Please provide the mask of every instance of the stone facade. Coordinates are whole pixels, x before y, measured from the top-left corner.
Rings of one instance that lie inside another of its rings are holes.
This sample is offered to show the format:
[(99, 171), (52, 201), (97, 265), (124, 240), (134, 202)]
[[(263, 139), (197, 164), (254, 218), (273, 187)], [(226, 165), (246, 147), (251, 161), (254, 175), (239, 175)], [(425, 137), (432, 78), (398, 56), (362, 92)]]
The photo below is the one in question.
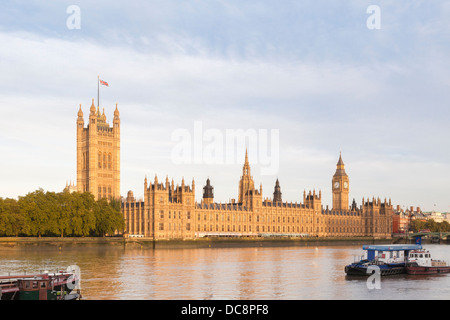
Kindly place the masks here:
[(282, 202), (280, 182), (276, 181), (273, 199), (262, 199), (262, 184), (259, 189), (255, 189), (248, 159), (247, 152), (239, 185), (238, 202), (224, 203), (213, 202), (213, 188), (208, 177), (203, 193), (203, 198), (200, 203), (196, 202), (194, 179), (191, 185), (186, 185), (183, 178), (181, 185), (176, 185), (166, 177), (165, 183), (160, 183), (155, 175), (153, 183), (144, 178), (144, 201), (135, 201), (131, 191), (123, 201), (122, 208), (126, 225), (125, 233), (131, 235), (140, 235), (157, 239), (190, 239), (201, 236), (230, 236), (243, 235), (278, 236), (347, 237), (368, 236), (378, 238), (390, 238), (392, 230), (392, 208), (391, 201), (375, 199), (363, 201), (359, 208), (354, 201), (349, 207), (349, 181), (341, 156), (338, 161), (336, 172), (332, 179), (333, 193), (333, 209), (323, 208), (321, 191), (303, 192), (303, 202)]
[(84, 122), (83, 113), (80, 106), (78, 113), (77, 124), (77, 191), (82, 192), (90, 192), (94, 195), (96, 200), (103, 198), (120, 198), (120, 123), (119, 112), (117, 106), (114, 112), (113, 124), (111, 127), (106, 120), (105, 112), (100, 112), (99, 106), (95, 107), (93, 98), (90, 110), (88, 127), (84, 127)]

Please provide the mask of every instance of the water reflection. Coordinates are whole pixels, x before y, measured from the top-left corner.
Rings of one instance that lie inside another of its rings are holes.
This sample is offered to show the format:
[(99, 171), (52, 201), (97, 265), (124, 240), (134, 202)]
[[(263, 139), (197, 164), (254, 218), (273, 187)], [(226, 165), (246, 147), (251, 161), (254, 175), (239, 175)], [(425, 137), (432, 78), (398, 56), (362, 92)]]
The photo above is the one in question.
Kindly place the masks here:
[[(450, 275), (420, 276), (401, 275), (382, 278), (380, 290), (368, 290), (367, 278), (347, 277), (344, 272), (344, 266), (362, 253), (361, 245), (351, 246), (283, 247), (178, 249), (134, 249), (119, 247), (99, 246), (65, 247), (61, 250), (49, 246), (5, 248), (0, 246), (0, 274), (34, 272), (45, 269), (51, 271), (75, 264), (80, 267), (82, 279), (81, 286), (84, 299), (157, 299), (161, 300), (174, 299), (273, 299), (450, 299)], [(443, 245), (431, 245), (426, 247), (437, 257), (450, 261), (450, 247)]]

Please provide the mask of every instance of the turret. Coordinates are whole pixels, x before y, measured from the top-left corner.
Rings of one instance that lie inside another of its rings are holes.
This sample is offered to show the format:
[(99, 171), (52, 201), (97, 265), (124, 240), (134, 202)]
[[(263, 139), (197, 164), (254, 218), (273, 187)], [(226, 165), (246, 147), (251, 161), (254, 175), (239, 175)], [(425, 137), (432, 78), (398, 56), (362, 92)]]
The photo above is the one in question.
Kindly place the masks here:
[(90, 116), (95, 116), (96, 109), (95, 107), (94, 98), (92, 98), (92, 103), (90, 109)]
[(83, 113), (81, 107), (81, 103), (79, 107), (79, 108), (77, 121), (80, 122), (80, 121), (84, 123)]
[(282, 201), (282, 195), (278, 178), (277, 178), (274, 190), (273, 197), (273, 202), (276, 203), (281, 203)]
[(214, 190), (213, 186), (211, 186), (209, 177), (206, 182), (206, 184), (203, 188), (203, 197), (202, 202), (208, 204), (212, 204), (214, 201)]
[(119, 135), (120, 133), (120, 121), (118, 107), (116, 102), (116, 108), (114, 112), (114, 114), (113, 125), (115, 134)]
[(313, 192), (309, 191), (309, 193), (305, 198), (304, 203), (305, 207), (315, 209), (313, 210), (320, 211), (321, 207), (321, 201), (320, 194), (318, 195), (315, 194), (315, 189)]

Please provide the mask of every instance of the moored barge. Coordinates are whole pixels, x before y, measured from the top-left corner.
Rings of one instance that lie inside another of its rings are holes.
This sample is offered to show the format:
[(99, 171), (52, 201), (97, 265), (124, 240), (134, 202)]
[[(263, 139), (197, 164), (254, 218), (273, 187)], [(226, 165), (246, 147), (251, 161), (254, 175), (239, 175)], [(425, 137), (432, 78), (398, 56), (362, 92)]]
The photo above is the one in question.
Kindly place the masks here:
[(364, 245), (363, 249), (366, 253), (360, 260), (349, 265), (345, 266), (345, 273), (348, 275), (363, 276), (368, 276), (372, 274), (378, 269), (380, 272), (381, 276), (383, 276), (406, 273), (406, 263), (409, 251), (422, 249), (422, 246), (418, 244), (412, 245), (397, 245), (391, 244), (389, 245)]
[(0, 276), (0, 300), (72, 300), (81, 299), (81, 294), (78, 285), (80, 279), (78, 277), (76, 273), (66, 272), (61, 271), (56, 273), (49, 273), (25, 275), (18, 275)]

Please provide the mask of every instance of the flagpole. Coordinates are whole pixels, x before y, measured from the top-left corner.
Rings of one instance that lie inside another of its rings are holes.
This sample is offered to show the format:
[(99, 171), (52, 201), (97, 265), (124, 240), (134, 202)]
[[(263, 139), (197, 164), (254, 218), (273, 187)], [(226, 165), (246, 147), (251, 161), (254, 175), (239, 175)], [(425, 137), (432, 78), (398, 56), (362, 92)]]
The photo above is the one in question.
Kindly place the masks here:
[(98, 101), (97, 99), (98, 103), (98, 108), (99, 106), (99, 74), (98, 77)]

